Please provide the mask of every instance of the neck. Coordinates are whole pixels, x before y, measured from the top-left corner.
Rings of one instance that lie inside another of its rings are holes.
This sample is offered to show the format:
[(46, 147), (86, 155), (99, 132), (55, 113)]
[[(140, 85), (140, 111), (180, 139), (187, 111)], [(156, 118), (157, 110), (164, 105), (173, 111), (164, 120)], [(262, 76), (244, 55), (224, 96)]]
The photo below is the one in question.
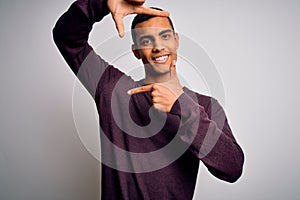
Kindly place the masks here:
[(169, 81), (171, 79), (171, 75), (169, 71), (168, 73), (158, 75), (154, 75), (154, 77), (152, 74), (146, 73), (145, 79), (144, 82), (146, 84), (157, 83), (161, 83)]

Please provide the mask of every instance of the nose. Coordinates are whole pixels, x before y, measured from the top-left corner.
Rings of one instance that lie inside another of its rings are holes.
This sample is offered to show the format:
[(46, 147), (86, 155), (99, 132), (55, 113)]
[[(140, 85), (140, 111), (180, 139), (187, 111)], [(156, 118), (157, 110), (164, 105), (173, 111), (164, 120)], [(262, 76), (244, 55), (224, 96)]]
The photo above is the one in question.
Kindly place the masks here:
[(161, 39), (156, 39), (154, 42), (152, 52), (155, 52), (153, 53), (161, 51), (165, 49), (165, 45), (164, 45), (163, 41), (159, 40)]

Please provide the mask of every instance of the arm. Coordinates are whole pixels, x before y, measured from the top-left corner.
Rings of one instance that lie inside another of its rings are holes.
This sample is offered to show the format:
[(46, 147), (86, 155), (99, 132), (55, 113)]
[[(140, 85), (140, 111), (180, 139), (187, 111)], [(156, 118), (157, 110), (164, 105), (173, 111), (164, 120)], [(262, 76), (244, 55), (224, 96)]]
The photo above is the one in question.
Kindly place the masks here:
[(229, 126), (223, 109), (215, 99), (211, 98), (204, 98), (209, 102), (205, 102), (207, 109), (200, 105), (201, 103), (195, 93), (191, 94), (191, 91), (185, 91), (174, 104), (170, 113), (180, 116), (182, 120), (182, 125), (179, 133), (182, 140), (190, 145), (189, 150), (203, 162), (211, 173), (218, 178), (230, 182), (235, 182), (241, 176), (244, 160), (244, 155), (242, 150), (236, 141)]
[(72, 70), (78, 77), (91, 94), (94, 96), (99, 79), (109, 64), (95, 53), (92, 48), (88, 43), (88, 37), (94, 23), (100, 21), (103, 17), (109, 13), (106, 0), (80, 0), (73, 3), (67, 11), (58, 20), (53, 30), (53, 37), (56, 44), (62, 55)]
[[(162, 112), (168, 112), (173, 115), (177, 115), (181, 120), (181, 124), (177, 134), (178, 134), (184, 145), (188, 145), (189, 150), (199, 159), (202, 160), (212, 174), (221, 179), (230, 182), (234, 182), (241, 176), (244, 159), (244, 156), (242, 150), (234, 138), (226, 118), (225, 113), (217, 101), (213, 98), (207, 97), (201, 99), (199, 95), (188, 90), (183, 93), (182, 94), (180, 85), (178, 84), (169, 85), (170, 82), (166, 83), (160, 84), (152, 84), (132, 89), (128, 91), (129, 95), (150, 91), (152, 96), (153, 106), (158, 110)], [(172, 79), (172, 83), (177, 79)], [(154, 100), (157, 96), (159, 100)], [(176, 96), (177, 93), (180, 97)]]
[[(88, 43), (88, 37), (94, 23), (99, 22), (105, 16), (110, 13), (111, 13), (118, 29), (120, 36), (122, 36), (124, 31), (122, 19), (128, 14), (141, 13), (163, 16), (168, 16), (168, 12), (163, 12), (148, 8), (143, 7), (142, 5), (144, 1), (138, 0), (78, 0), (71, 5), (67, 12), (62, 15), (57, 22), (53, 30), (53, 38), (58, 48), (66, 61), (72, 70), (78, 77), (90, 93), (94, 96), (100, 79), (109, 64), (96, 54), (92, 48)], [(111, 78), (121, 75), (118, 70), (112, 69), (109, 73), (110, 77), (105, 77), (101, 80), (101, 84), (105, 84), (105, 81), (110, 81)]]
[(177, 77), (176, 70), (176, 63), (174, 60), (170, 67), (171, 76), (169, 81), (162, 83), (156, 83), (143, 86), (129, 90), (127, 94), (132, 95), (151, 91), (152, 100), (154, 108), (162, 112), (167, 112), (173, 115), (177, 115), (181, 120), (181, 124), (178, 133), (177, 133), (185, 145), (189, 145), (189, 150), (199, 159), (201, 159), (211, 173), (221, 179), (230, 182), (234, 182), (241, 176), (244, 159), (244, 156), (242, 150), (235, 140), (228, 124), (224, 110), (215, 99), (208, 97), (203, 98), (192, 91), (186, 90), (183, 92), (182, 87)]

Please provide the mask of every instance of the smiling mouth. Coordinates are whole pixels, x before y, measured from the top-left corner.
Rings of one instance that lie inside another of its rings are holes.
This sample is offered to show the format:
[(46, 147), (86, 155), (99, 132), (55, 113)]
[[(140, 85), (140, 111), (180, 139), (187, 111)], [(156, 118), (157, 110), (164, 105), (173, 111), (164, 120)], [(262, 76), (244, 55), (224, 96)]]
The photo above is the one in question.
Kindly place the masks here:
[(160, 56), (152, 58), (152, 61), (153, 59), (155, 63), (161, 64), (165, 63), (168, 59), (169, 55), (164, 55)]

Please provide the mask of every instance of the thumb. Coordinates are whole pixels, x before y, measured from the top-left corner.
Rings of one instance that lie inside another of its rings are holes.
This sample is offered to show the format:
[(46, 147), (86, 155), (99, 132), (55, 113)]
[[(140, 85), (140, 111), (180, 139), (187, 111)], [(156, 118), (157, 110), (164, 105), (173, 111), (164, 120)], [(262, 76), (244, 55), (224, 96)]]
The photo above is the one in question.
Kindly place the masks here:
[(124, 35), (124, 27), (123, 20), (123, 16), (116, 14), (112, 15), (112, 16), (115, 23), (115, 25), (117, 29), (119, 36), (119, 37), (123, 37)]

